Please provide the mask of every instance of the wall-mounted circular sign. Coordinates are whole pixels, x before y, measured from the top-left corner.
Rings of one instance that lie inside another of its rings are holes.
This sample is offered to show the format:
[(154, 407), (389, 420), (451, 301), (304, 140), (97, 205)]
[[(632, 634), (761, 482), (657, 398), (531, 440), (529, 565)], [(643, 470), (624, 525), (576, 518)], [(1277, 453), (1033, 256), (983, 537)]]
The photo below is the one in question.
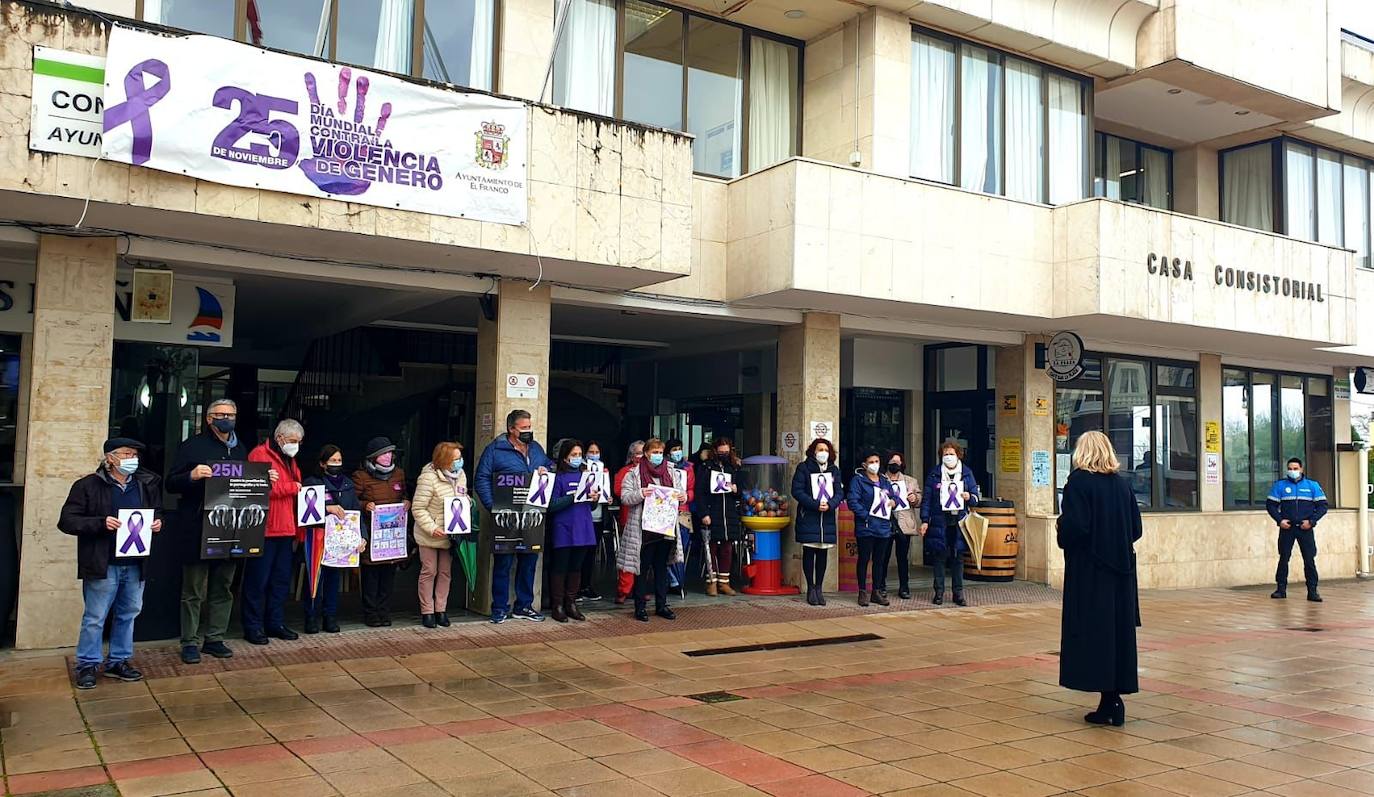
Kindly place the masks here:
[(1081, 337), (1072, 332), (1066, 331), (1057, 334), (1049, 341), (1047, 355), (1047, 373), (1053, 380), (1063, 382), (1078, 378), (1083, 372), (1082, 362), (1084, 347)]

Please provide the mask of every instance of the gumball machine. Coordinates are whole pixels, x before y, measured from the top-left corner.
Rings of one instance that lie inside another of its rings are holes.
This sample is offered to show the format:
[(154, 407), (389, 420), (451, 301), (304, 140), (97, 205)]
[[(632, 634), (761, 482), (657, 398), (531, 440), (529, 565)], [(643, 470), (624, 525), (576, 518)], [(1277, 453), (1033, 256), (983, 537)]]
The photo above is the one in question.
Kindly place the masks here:
[(742, 524), (754, 534), (754, 560), (744, 568), (751, 582), (742, 592), (753, 595), (785, 595), (798, 594), (799, 588), (782, 584), (781, 534), (791, 523), (790, 474), (787, 459), (771, 456), (755, 456), (743, 460), (740, 505)]

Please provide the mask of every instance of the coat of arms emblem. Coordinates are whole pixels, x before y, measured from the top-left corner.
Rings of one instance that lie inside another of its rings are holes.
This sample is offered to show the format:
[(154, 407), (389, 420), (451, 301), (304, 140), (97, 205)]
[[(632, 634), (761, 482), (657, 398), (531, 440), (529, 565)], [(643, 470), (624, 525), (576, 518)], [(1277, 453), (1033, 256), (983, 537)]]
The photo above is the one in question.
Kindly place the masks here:
[(490, 121), (481, 123), (481, 127), (476, 133), (476, 164), (484, 168), (498, 170), (506, 168), (507, 164), (506, 156), (510, 138), (505, 133), (505, 125)]

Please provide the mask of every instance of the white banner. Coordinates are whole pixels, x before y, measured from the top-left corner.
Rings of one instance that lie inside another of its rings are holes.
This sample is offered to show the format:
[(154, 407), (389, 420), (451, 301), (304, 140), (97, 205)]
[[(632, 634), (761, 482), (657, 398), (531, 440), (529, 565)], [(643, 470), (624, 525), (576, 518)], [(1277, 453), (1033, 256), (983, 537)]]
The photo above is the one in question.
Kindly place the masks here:
[(522, 224), (526, 219), (526, 109), (523, 103), (413, 84), (391, 76), (272, 52), (214, 37), (197, 35), (172, 37), (116, 26), (110, 35), (106, 63), (103, 158), (221, 183), (499, 223)]
[(34, 46), (29, 146), (31, 150), (76, 155), (94, 158), (100, 155), (103, 108), (104, 58), (40, 46)]

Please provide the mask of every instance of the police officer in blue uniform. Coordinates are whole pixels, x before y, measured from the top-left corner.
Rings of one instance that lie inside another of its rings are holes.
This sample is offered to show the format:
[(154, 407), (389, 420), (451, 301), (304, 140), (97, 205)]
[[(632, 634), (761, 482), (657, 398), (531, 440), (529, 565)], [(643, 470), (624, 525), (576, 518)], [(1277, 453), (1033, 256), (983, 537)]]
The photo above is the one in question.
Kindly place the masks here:
[(1277, 588), (1270, 598), (1286, 599), (1288, 567), (1294, 541), (1298, 544), (1303, 559), (1308, 601), (1322, 602), (1318, 589), (1318, 574), (1315, 562), (1316, 551), (1315, 528), (1328, 511), (1328, 502), (1322, 487), (1315, 481), (1305, 477), (1301, 459), (1294, 457), (1287, 461), (1287, 475), (1273, 485), (1266, 502), (1267, 510), (1279, 527), (1278, 548), (1279, 560), (1276, 572)]

